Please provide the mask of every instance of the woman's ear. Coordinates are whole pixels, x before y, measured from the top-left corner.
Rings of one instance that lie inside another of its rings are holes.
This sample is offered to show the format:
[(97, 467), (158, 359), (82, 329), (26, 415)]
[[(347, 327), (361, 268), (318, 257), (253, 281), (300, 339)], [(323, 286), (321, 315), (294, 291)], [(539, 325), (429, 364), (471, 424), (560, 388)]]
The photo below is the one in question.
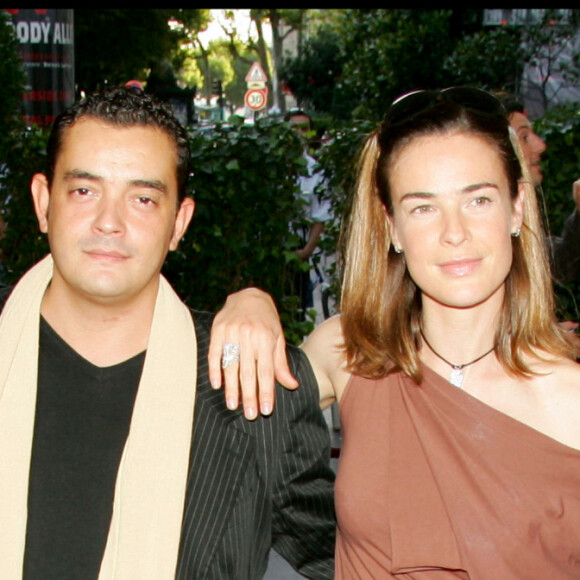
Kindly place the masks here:
[(389, 231), (391, 240), (394, 250), (398, 253), (402, 253), (403, 249), (401, 245), (397, 234), (393, 216), (389, 214), (384, 206), (382, 207)]

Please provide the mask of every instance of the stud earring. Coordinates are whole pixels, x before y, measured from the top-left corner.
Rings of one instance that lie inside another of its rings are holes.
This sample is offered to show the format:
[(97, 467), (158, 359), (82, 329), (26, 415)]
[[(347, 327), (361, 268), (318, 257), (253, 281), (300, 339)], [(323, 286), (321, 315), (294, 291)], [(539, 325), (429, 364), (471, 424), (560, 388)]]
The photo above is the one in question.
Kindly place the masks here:
[(398, 254), (402, 254), (403, 252), (404, 251), (395, 244), (393, 244), (393, 248), (396, 253)]
[(512, 237), (517, 238), (520, 236), (521, 232), (521, 228), (517, 228), (516, 231), (511, 233)]

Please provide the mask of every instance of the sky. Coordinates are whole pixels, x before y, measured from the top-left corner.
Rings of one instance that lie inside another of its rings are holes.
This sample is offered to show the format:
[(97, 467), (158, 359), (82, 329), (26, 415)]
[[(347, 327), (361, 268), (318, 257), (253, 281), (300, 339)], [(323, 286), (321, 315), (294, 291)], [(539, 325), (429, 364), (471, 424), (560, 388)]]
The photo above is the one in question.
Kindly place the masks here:
[[(225, 36), (220, 22), (224, 22), (227, 27), (232, 25), (223, 15), (224, 9), (211, 9), (212, 19), (208, 26), (207, 30), (199, 34), (204, 46), (212, 40), (220, 38)], [(235, 9), (235, 26), (241, 40), (247, 40), (251, 35), (256, 38), (256, 31), (254, 23), (250, 20), (250, 9)], [(271, 38), (271, 34), (269, 26), (263, 26), (264, 32), (267, 43)]]

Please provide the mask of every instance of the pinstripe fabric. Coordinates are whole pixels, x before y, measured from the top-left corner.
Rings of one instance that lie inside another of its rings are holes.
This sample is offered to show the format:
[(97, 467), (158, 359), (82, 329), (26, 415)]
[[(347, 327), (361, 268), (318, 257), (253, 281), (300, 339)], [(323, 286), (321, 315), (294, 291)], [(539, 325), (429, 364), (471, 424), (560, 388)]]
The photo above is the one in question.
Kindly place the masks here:
[[(329, 431), (318, 405), (318, 391), (315, 378), (306, 357), (299, 349), (288, 347), (290, 365), (301, 386), (294, 392), (278, 386), (275, 411), (271, 417), (262, 417), (252, 422), (246, 420), (240, 410), (233, 412), (226, 409), (223, 390), (213, 391), (208, 382), (207, 355), (212, 314), (196, 312), (194, 316), (198, 345), (198, 378), (193, 439), (176, 580), (252, 580), (262, 578), (266, 570), (269, 550), (272, 546), (306, 577), (317, 579), (334, 579), (335, 516), (333, 498), (334, 472), (329, 468), (330, 450)], [(0, 310), (12, 288), (0, 286)]]
[(268, 553), (271, 545), (307, 578), (334, 578), (334, 555), (335, 519), (333, 503), (334, 474), (329, 466), (330, 444), (328, 428), (318, 405), (318, 388), (307, 359), (299, 349), (289, 347), (290, 365), (302, 385), (294, 392), (278, 386), (276, 407), (272, 417), (261, 417), (253, 422), (246, 421), (241, 411), (233, 412), (226, 409), (223, 391), (214, 391), (209, 385), (207, 377), (207, 355), (211, 314), (195, 313), (198, 348), (198, 384), (192, 451), (177, 575), (177, 580), (246, 580), (262, 578), (267, 567)]

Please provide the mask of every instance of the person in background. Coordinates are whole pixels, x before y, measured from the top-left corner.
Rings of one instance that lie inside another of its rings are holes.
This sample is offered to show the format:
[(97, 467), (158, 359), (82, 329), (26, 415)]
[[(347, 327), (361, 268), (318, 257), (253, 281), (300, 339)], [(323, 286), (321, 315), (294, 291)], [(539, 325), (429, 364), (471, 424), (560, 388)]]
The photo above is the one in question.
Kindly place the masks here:
[[(549, 236), (553, 272), (556, 279), (564, 284), (580, 278), (580, 179), (573, 182), (572, 187), (572, 198), (576, 207), (566, 219), (561, 236)], [(500, 99), (507, 112), (510, 124), (518, 137), (532, 177), (536, 187), (542, 187), (543, 178), (541, 167), (541, 157), (547, 146), (540, 136), (535, 133), (532, 122), (527, 116), (523, 102), (509, 93), (499, 92), (495, 95)]]
[(302, 137), (304, 146), (303, 155), (306, 166), (306, 174), (299, 176), (297, 185), (300, 198), (303, 203), (303, 214), (299, 224), (291, 224), (292, 229), (300, 236), (302, 246), (296, 250), (299, 260), (303, 262), (310, 262), (311, 267), (310, 271), (299, 271), (297, 277), (297, 284), (301, 300), (302, 313), (314, 306), (313, 301), (313, 292), (312, 271), (313, 267), (312, 256), (318, 245), (325, 228), (325, 224), (331, 217), (330, 203), (326, 200), (321, 199), (321, 189), (326, 184), (322, 173), (317, 167), (317, 161), (310, 154), (308, 150), (308, 140), (312, 131), (310, 115), (300, 109), (292, 109), (285, 115), (285, 119)]

